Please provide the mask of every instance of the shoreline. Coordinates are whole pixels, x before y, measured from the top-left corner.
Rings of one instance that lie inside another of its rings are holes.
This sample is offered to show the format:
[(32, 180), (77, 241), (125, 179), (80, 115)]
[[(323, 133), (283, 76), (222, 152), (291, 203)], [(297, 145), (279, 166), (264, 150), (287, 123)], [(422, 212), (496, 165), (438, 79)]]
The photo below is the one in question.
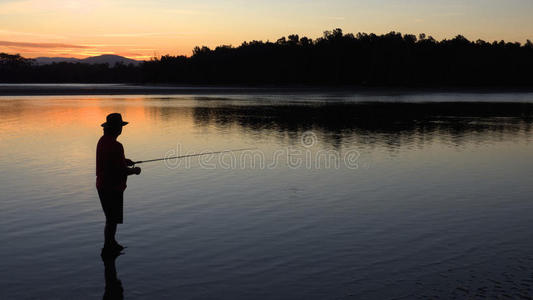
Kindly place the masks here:
[(304, 86), (237, 86), (229, 85), (225, 86), (217, 85), (148, 85), (126, 84), (93, 84), (89, 83), (51, 84), (41, 84), (37, 83), (27, 84), (10, 84), (0, 83), (0, 96), (21, 96), (90, 95), (186, 95), (219, 94), (225, 95), (232, 94), (241, 95), (254, 94), (329, 94), (348, 95), (352, 94), (373, 95), (387, 95), (449, 93), (476, 93), (487, 94), (510, 93), (533, 93), (533, 87), (389, 87), (359, 87), (325, 86), (318, 87)]

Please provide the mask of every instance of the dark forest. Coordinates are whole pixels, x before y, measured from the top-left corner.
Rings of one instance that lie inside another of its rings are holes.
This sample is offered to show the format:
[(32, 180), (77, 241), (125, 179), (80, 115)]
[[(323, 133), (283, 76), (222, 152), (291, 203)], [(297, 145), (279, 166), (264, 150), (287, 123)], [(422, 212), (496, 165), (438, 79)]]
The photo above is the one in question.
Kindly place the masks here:
[(471, 41), (460, 35), (454, 38), (438, 41), (424, 34), (418, 36), (393, 32), (382, 35), (361, 33), (355, 34), (344, 34), (341, 29), (325, 32), (322, 37), (315, 39), (293, 35), (281, 38), (274, 42), (252, 41), (243, 43), (236, 47), (223, 45), (212, 49), (205, 47), (195, 47), (191, 57), (165, 55), (142, 63), (137, 66), (120, 64), (111, 67), (106, 64), (60, 63), (40, 65), (18, 55), (0, 54), (0, 82), (11, 83), (79, 83), (206, 84), (269, 85), (300, 85), (319, 86), (324, 85), (359, 86), (533, 86), (533, 44), (529, 40), (524, 44), (500, 41), (488, 42), (481, 40)]

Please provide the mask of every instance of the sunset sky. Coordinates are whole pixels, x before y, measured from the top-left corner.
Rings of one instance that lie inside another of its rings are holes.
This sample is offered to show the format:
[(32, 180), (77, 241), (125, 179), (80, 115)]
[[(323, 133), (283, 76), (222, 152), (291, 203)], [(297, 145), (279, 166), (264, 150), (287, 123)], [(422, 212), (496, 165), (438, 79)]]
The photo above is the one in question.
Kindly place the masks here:
[(527, 38), (533, 40), (533, 1), (527, 0), (322, 0), (250, 0), (204, 1), (154, 0), (148, 1), (128, 0), (0, 0), (0, 52), (19, 53), (26, 57), (50, 56), (83, 57), (105, 54), (117, 54), (136, 59), (145, 59), (166, 54), (176, 55), (181, 54), (190, 55), (194, 46), (240, 45), (244, 40), (273, 40), (294, 33), (312, 38), (320, 37), (323, 31), (339, 27), (348, 32), (385, 33), (391, 31), (419, 34), (423, 32), (438, 39), (451, 38), (460, 33), (470, 39), (499, 40), (526, 42)]

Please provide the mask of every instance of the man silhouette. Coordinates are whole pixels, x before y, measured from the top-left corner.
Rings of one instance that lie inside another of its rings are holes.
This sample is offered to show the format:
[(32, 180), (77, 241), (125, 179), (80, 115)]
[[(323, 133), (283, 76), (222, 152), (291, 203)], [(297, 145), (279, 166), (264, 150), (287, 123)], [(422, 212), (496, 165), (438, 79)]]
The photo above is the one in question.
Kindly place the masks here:
[(125, 248), (116, 241), (115, 236), (117, 224), (123, 224), (123, 193), (126, 187), (127, 176), (134, 174), (138, 175), (141, 173), (141, 169), (137, 167), (128, 167), (135, 165), (132, 161), (125, 158), (124, 149), (121, 143), (116, 140), (118, 136), (122, 133), (122, 127), (129, 123), (122, 120), (121, 114), (117, 113), (107, 115), (106, 122), (102, 124), (104, 134), (99, 140), (97, 145), (96, 162), (96, 185), (101, 203), (106, 219), (104, 234), (105, 240), (103, 251), (119, 251)]

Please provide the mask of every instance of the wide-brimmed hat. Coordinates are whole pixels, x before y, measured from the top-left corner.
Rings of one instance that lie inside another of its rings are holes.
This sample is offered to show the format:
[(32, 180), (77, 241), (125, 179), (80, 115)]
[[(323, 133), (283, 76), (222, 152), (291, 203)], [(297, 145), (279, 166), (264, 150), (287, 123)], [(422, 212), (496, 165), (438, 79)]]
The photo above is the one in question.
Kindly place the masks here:
[(128, 124), (128, 122), (123, 121), (120, 113), (112, 113), (106, 116), (106, 122), (101, 124), (101, 126), (105, 128), (114, 127), (119, 127), (124, 126)]

